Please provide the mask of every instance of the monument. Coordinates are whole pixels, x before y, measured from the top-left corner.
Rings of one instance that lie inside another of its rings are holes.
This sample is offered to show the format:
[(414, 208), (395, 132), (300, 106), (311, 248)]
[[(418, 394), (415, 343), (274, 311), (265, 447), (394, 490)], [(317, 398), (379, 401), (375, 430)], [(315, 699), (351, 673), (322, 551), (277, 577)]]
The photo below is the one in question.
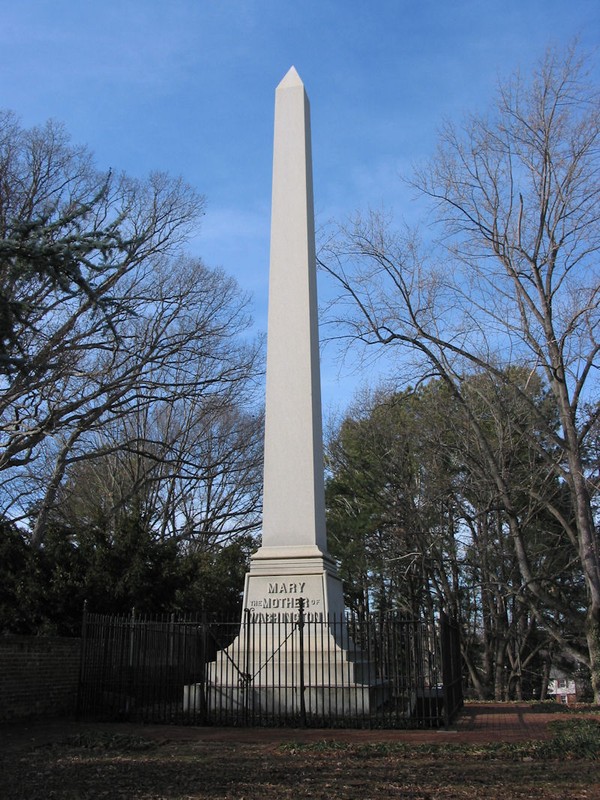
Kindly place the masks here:
[[(264, 457), (264, 487), (262, 545), (252, 557), (244, 588), (245, 621), (236, 640), (210, 664), (207, 677), (210, 690), (209, 703), (249, 703), (289, 710), (298, 706), (298, 691), (302, 691), (302, 707), (313, 711), (330, 705), (335, 692), (335, 707), (345, 714), (355, 706), (358, 689), (362, 708), (369, 704), (368, 687), (361, 680), (365, 667), (345, 631), (343, 592), (336, 566), (327, 549), (325, 518), (320, 373), (309, 99), (297, 71), (292, 67), (276, 89), (272, 197)], [(321, 632), (297, 647), (303, 632), (297, 625), (300, 608), (307, 622), (321, 622)], [(298, 689), (299, 674), (303, 684), (309, 673), (311, 686)], [(186, 703), (189, 707), (194, 701), (188, 692)]]
[(317, 294), (309, 102), (302, 81), (293, 66), (276, 89), (273, 168), (269, 292), (262, 546), (253, 557), (245, 585), (244, 606), (257, 614), (295, 607), (298, 595), (305, 596), (307, 611), (340, 614), (343, 610), (342, 586), (327, 550), (325, 519)]

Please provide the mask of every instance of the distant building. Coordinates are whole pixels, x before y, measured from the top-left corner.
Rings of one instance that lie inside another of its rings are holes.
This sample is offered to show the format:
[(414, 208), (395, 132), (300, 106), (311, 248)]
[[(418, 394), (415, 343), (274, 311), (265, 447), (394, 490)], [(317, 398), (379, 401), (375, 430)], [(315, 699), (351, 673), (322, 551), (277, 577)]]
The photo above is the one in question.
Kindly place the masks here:
[(558, 669), (553, 668), (550, 674), (550, 678), (548, 686), (548, 696), (563, 704), (570, 705), (578, 702), (579, 696), (576, 680), (573, 677)]

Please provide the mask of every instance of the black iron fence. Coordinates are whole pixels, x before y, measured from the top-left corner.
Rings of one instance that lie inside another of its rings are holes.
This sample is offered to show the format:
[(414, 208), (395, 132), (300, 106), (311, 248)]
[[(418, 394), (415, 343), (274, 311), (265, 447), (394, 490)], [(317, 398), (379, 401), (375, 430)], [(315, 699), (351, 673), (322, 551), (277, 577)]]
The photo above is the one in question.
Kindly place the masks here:
[(137, 616), (117, 617), (85, 613), (78, 706), (80, 716), (87, 718), (214, 725), (294, 725), (320, 727), (373, 727), (406, 728), (447, 726), (462, 704), (461, 666), (457, 627), (442, 613), (429, 620), (410, 620), (397, 614), (327, 617), (306, 613), (302, 605), (291, 614), (253, 615), (246, 611), (241, 621), (231, 622), (205, 617), (197, 619), (149, 618)]

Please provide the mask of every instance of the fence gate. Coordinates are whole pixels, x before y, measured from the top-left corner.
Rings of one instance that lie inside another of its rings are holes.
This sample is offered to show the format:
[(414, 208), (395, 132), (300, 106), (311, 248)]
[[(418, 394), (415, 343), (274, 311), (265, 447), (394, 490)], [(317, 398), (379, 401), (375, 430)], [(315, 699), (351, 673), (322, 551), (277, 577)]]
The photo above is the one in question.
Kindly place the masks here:
[(308, 615), (301, 606), (294, 614), (253, 616), (248, 612), (235, 622), (204, 616), (196, 619), (167, 617), (84, 615), (78, 708), (81, 718), (207, 725), (284, 725), (322, 727), (373, 727), (406, 728), (447, 726), (462, 705), (461, 663), (457, 627), (442, 613), (429, 620), (411, 620), (396, 614), (331, 617)]

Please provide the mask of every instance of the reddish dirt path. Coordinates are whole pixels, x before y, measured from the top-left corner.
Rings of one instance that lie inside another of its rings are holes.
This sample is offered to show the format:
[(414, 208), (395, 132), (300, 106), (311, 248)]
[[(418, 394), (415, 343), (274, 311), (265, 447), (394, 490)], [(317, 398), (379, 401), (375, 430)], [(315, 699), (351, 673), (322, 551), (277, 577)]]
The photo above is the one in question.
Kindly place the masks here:
[(571, 716), (559, 711), (553, 713), (534, 711), (529, 704), (468, 703), (449, 729), (415, 731), (407, 730), (379, 730), (264, 728), (233, 728), (154, 725), (142, 725), (127, 723), (93, 723), (68, 720), (34, 720), (0, 724), (0, 742), (2, 747), (21, 746), (26, 743), (34, 746), (57, 740), (90, 728), (123, 733), (134, 733), (158, 740), (181, 741), (270, 743), (274, 745), (288, 741), (308, 742), (328, 740), (366, 742), (440, 743), (445, 742), (465, 743), (510, 742), (548, 738), (550, 734), (548, 727), (550, 722)]

